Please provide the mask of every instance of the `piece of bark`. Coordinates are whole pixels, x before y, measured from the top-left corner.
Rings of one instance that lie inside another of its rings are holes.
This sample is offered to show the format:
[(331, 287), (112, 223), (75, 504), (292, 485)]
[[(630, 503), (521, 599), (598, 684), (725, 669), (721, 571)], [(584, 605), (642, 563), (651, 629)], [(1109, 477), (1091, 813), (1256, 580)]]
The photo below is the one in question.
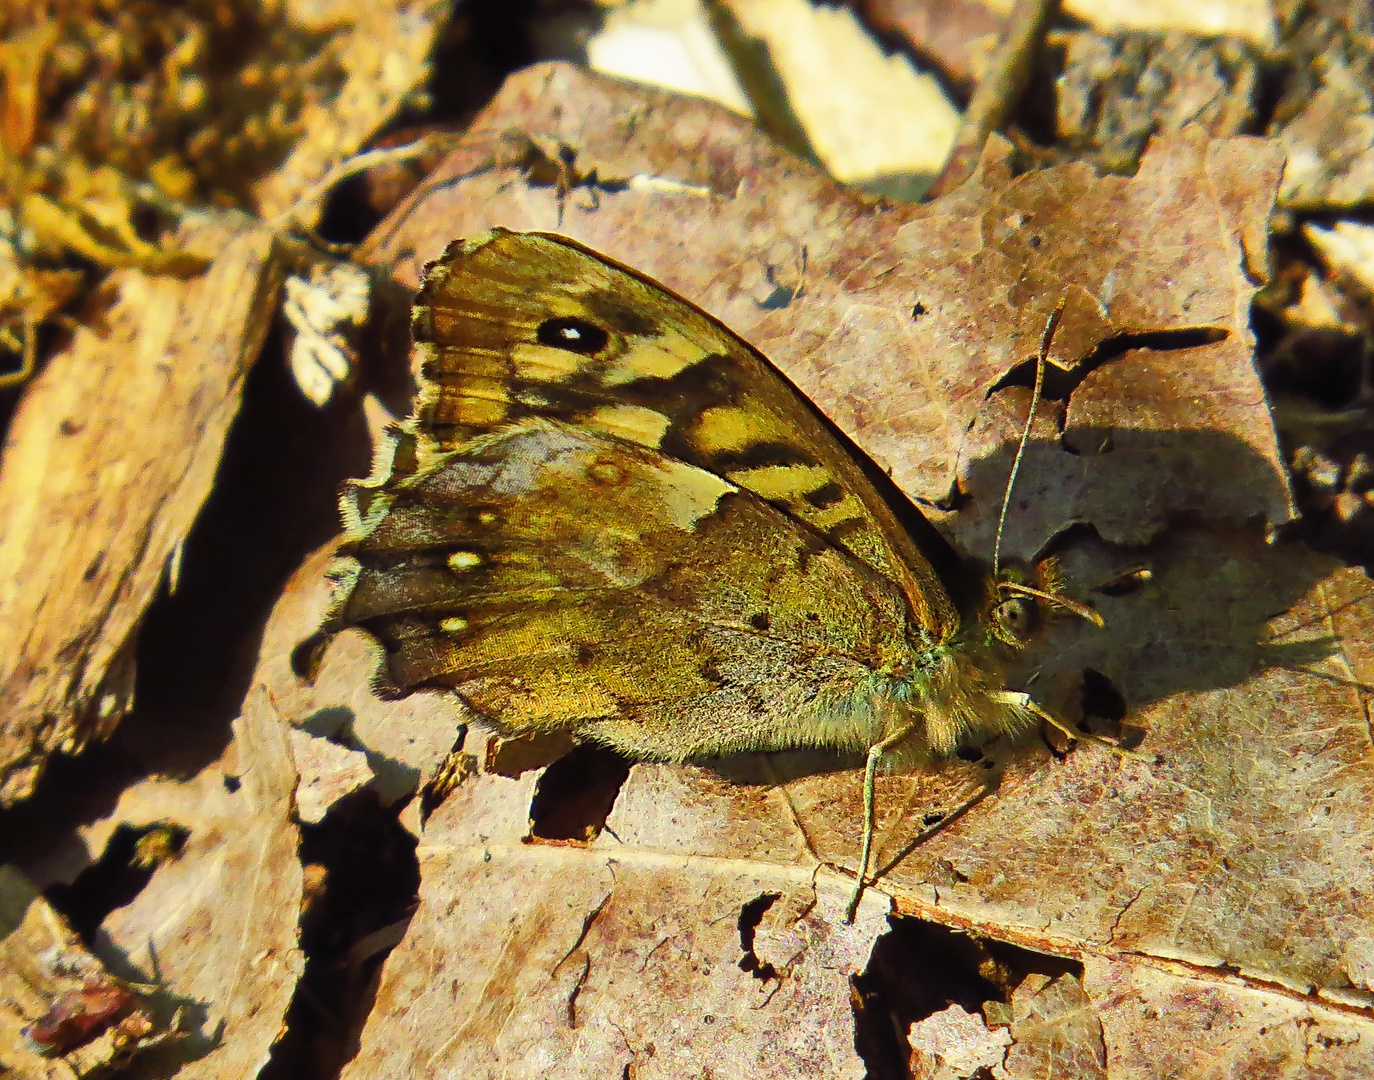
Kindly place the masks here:
[[(1172, 0), (1068, 0), (1063, 6), (1066, 15), (1104, 35), (1126, 32), (1162, 33), (1169, 32), (1214, 38), (1225, 36), (1245, 40), (1265, 52), (1273, 48), (1277, 35), (1273, 6), (1265, 0), (1236, 0), (1202, 5), (1177, 3)], [(932, 54), (957, 80), (981, 77), (979, 45), (997, 34), (1013, 5), (1013, 0), (866, 0), (861, 9), (874, 25), (887, 32), (901, 34), (915, 49)]]
[(1274, 108), (1269, 130), (1289, 156), (1279, 200), (1284, 207), (1298, 211), (1360, 209), (1374, 198), (1374, 96), (1369, 86), (1374, 69), (1374, 54), (1371, 50), (1374, 16), (1365, 5), (1324, 2), (1287, 5), (1284, 34), (1285, 81)]
[(868, 23), (886, 35), (898, 35), (920, 54), (934, 61), (951, 81), (966, 87), (981, 77), (984, 65), (1005, 25), (1007, 10), (998, 11), (978, 0), (862, 0), (858, 7)]
[(308, 102), (300, 121), (304, 134), (281, 164), (254, 185), (253, 194), (257, 212), (269, 222), (289, 219), (289, 224), (308, 227), (316, 224), (332, 185), (325, 183), (332, 169), (364, 146), (430, 77), (430, 54), (452, 8), (445, 0), (390, 0), (386, 3), (359, 5), (336, 0), (295, 0), (285, 6), (292, 22), (306, 29), (328, 29), (344, 36), (333, 44), (345, 77), (342, 87), (326, 100)]
[(290, 734), (293, 757), (301, 775), (296, 792), (297, 815), (303, 823), (316, 824), (323, 820), (329, 809), (341, 799), (369, 784), (374, 779), (364, 754), (320, 736), (314, 736), (294, 728)]
[(243, 384), (273, 317), (281, 273), (272, 234), (240, 217), (206, 218), (182, 238), (183, 247), (216, 256), (207, 273), (189, 280), (122, 270), (107, 285), (112, 301), (97, 321), (78, 329), (70, 346), (52, 358), (25, 394), (10, 425), (0, 475), (0, 583), (0, 804), (8, 805), (27, 795), (51, 752), (76, 753), (88, 740), (106, 736), (129, 706), (133, 686), (132, 639), (142, 613), (161, 584), (213, 483), (227, 432), (239, 409)]
[(1130, 33), (1111, 36), (1081, 31), (1056, 34), (1054, 44), (1063, 49), (1063, 70), (1055, 75), (1056, 113), (1056, 143), (1090, 156), (1106, 168), (1125, 173), (1133, 171), (1149, 139), (1196, 123), (1213, 138), (1253, 132), (1260, 95), (1258, 55), (1244, 42), (1233, 39), (1173, 34)]

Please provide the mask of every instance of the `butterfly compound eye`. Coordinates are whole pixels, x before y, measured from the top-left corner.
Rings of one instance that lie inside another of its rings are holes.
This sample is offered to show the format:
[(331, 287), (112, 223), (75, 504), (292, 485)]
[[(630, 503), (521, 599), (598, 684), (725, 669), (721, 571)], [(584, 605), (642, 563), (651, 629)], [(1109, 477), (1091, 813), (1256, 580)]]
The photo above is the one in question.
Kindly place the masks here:
[(570, 317), (550, 319), (540, 324), (536, 332), (537, 339), (541, 344), (585, 355), (595, 354), (605, 347), (609, 339), (609, 333), (600, 327), (580, 319)]
[(1034, 629), (1037, 612), (1034, 604), (1029, 598), (1022, 596), (1012, 596), (999, 603), (994, 611), (993, 616), (997, 630), (997, 636), (1008, 643), (1024, 643)]

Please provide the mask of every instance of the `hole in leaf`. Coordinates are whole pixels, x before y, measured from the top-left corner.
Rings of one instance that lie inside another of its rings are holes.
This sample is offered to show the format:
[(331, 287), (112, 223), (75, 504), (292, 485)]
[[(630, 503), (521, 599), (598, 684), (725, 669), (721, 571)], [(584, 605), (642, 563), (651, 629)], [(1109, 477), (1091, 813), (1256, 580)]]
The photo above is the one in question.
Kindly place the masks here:
[(1114, 738), (1120, 737), (1122, 724), (1127, 714), (1127, 704), (1124, 696), (1107, 676), (1091, 667), (1083, 670), (1082, 695), (1082, 705), (1085, 724), (1091, 732)]
[[(1139, 350), (1166, 352), (1191, 349), (1226, 340), (1229, 332), (1223, 328), (1204, 326), (1163, 331), (1117, 335), (1101, 340), (1093, 351), (1071, 370), (1066, 371), (1053, 364), (1047, 364), (1044, 373), (1043, 397), (1047, 400), (1067, 401), (1073, 392), (1092, 371), (1130, 351)], [(1033, 388), (1038, 359), (1032, 354), (1016, 365), (986, 393), (988, 398), (1008, 387)]]
[(911, 1050), (907, 1035), (912, 1024), (956, 1004), (970, 1013), (981, 1012), (986, 1002), (1009, 1002), (1011, 991), (1033, 972), (1056, 977), (1067, 972), (1081, 976), (1082, 966), (1072, 961), (969, 935), (913, 918), (894, 916), (888, 918), (891, 929), (877, 940), (868, 967), (852, 979), (856, 1050), (867, 1065), (869, 1080), (894, 1080), (910, 1078)]
[(781, 893), (764, 893), (742, 906), (739, 917), (738, 926), (741, 947), (743, 954), (738, 964), (741, 970), (751, 973), (762, 982), (779, 977), (772, 963), (761, 963), (754, 951), (755, 934), (766, 912), (781, 897)]
[(1344, 408), (1356, 400), (1360, 392), (1366, 363), (1366, 348), (1362, 338), (1342, 330), (1308, 329), (1285, 337), (1276, 349), (1261, 358), (1270, 393), (1300, 396), (1330, 410)]
[(532, 840), (588, 842), (598, 836), (629, 773), (630, 761), (609, 748), (584, 742), (545, 769), (538, 783), (530, 810)]
[(84, 870), (68, 885), (55, 885), (48, 891), (47, 898), (54, 908), (66, 917), (75, 933), (89, 946), (97, 929), (110, 912), (131, 902), (146, 885), (159, 865), (178, 856), (190, 834), (188, 829), (175, 823), (159, 822), (144, 826), (120, 825), (115, 829), (98, 860)]

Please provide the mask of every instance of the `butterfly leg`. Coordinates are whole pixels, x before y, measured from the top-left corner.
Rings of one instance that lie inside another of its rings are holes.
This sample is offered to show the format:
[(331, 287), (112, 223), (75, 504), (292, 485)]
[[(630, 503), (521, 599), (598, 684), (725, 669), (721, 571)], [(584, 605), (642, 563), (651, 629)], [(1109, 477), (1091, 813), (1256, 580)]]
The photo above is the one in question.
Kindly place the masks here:
[(1005, 691), (989, 696), (994, 699), (1023, 710), (1052, 727), (1071, 740), (1078, 741), (1090, 740), (1105, 746), (1121, 756), (1157, 764), (1158, 759), (1156, 755), (1124, 748), (1108, 739), (1077, 731), (1062, 720), (1040, 707), (1027, 694), (1020, 692)]
[(875, 814), (874, 807), (874, 794), (877, 767), (883, 755), (889, 748), (905, 739), (915, 727), (915, 722), (911, 722), (872, 746), (869, 750), (866, 764), (863, 793), (864, 805), (864, 821), (860, 863), (854, 892), (846, 909), (845, 922), (853, 923), (867, 878), (871, 856)]

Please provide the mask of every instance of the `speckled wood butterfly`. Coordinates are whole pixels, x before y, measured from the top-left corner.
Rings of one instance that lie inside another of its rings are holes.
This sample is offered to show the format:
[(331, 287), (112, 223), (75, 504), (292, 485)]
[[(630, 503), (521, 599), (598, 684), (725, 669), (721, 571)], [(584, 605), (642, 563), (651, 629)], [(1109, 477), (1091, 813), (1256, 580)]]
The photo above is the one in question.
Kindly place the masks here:
[(342, 501), (346, 529), (336, 605), (325, 631), (362, 626), (386, 646), (385, 680), (398, 689), (448, 688), (506, 735), (559, 731), (610, 745), (631, 758), (676, 761), (748, 751), (811, 747), (868, 753), (861, 885), (869, 865), (874, 772), (880, 761), (907, 764), (952, 753), (960, 744), (1048, 719), (1024, 694), (1004, 689), (997, 640), (1009, 641), (1006, 591), (989, 584), (981, 610), (963, 618), (927, 556), (853, 455), (809, 404), (759, 352), (703, 311), (644, 276), (559, 235), (494, 231), (481, 239), (454, 242), (428, 272), (414, 308), (413, 329), (422, 383), (414, 417), (391, 434), (370, 477), (347, 486)]

